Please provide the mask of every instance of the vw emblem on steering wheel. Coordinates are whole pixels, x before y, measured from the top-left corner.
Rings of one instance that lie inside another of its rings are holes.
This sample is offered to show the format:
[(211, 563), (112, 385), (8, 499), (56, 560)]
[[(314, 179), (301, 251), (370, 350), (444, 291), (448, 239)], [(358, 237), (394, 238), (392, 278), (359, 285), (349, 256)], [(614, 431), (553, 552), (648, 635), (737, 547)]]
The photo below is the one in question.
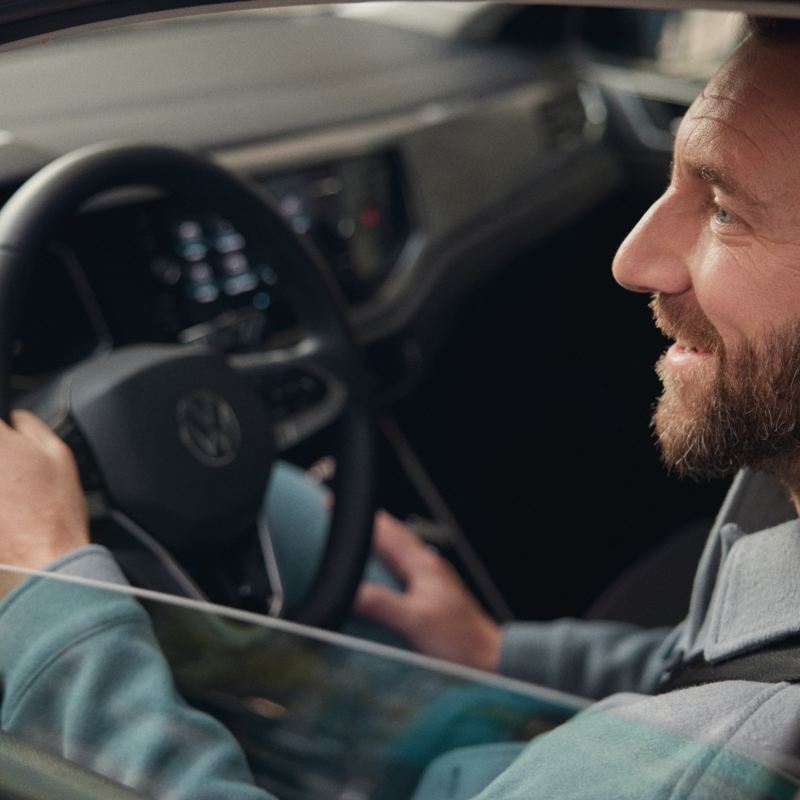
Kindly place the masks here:
[(178, 434), (182, 442), (196, 459), (207, 466), (220, 467), (230, 464), (236, 457), (241, 443), (241, 429), (237, 418), (230, 404), (220, 396), (210, 391), (194, 391), (181, 399), (177, 405)]

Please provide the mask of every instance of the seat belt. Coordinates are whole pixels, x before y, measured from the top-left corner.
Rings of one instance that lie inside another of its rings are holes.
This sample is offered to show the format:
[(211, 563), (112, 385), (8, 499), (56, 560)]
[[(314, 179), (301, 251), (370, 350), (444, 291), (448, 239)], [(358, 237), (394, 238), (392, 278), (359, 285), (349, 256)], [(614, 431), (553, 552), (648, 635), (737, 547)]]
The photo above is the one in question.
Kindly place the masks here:
[(709, 663), (701, 657), (682, 663), (666, 671), (655, 694), (661, 694), (675, 690), (715, 682), (733, 680), (745, 680), (769, 683), (787, 682), (791, 683), (800, 682), (800, 637), (795, 636), (770, 646), (732, 658), (720, 663)]

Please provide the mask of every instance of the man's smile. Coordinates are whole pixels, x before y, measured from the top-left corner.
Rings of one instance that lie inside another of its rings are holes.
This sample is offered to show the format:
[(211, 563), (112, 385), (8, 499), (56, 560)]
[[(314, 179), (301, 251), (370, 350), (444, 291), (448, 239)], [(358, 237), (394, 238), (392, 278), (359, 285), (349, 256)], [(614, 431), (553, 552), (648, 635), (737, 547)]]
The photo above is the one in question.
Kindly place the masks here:
[(713, 354), (699, 346), (688, 342), (676, 341), (670, 346), (665, 355), (664, 361), (672, 368), (686, 368), (698, 365), (710, 358)]
[(657, 293), (650, 302), (656, 326), (663, 335), (673, 341), (661, 359), (662, 366), (671, 372), (696, 368), (709, 362), (710, 358), (722, 350), (722, 343), (718, 333), (699, 307), (694, 303), (685, 299)]

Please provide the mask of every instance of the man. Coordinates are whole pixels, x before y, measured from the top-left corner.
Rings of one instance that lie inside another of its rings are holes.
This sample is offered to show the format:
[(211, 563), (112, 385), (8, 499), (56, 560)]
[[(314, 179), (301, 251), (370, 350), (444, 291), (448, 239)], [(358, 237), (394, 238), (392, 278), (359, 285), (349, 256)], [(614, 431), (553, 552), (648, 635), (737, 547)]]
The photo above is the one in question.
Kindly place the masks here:
[[(800, 27), (792, 21), (751, 23), (756, 34), (727, 62), (687, 113), (677, 138), (670, 186), (621, 245), (614, 263), (614, 277), (628, 289), (651, 294), (656, 324), (674, 342), (656, 367), (665, 387), (653, 420), (665, 463), (678, 474), (706, 477), (731, 475), (744, 466), (767, 473), (779, 479), (797, 509), (800, 498), (800, 185), (800, 141), (800, 103), (788, 75), (800, 62)], [(479, 667), (496, 669), (593, 696), (608, 693), (612, 685), (588, 686), (562, 665), (580, 660), (583, 646), (589, 659), (597, 627), (587, 625), (583, 636), (571, 625), (565, 642), (555, 642), (552, 629), (511, 628), (503, 634), (473, 603), (448, 587), (452, 582), (442, 564), (407, 537), (400, 541), (389, 532), (400, 524), (380, 519), (375, 542), (379, 551), (411, 584), (405, 595), (369, 585), (362, 587), (357, 606), (362, 613), (404, 632), (419, 649)], [(762, 520), (745, 520), (748, 526), (782, 520), (787, 503), (771, 483), (765, 495), (764, 479), (743, 474), (726, 507), (730, 513), (747, 486), (762, 496)], [(658, 660), (644, 668), (650, 680), (659, 679)], [(551, 638), (542, 649), (542, 636)], [(436, 606), (448, 610), (437, 616)]]
[[(402, 593), (366, 584), (360, 592), (356, 610), (399, 630), (421, 650), (604, 700), (551, 733), (537, 738), (478, 797), (482, 800), (581, 797), (732, 797), (778, 791), (751, 756), (800, 774), (794, 761), (800, 728), (800, 688), (779, 657), (769, 675), (760, 657), (800, 632), (800, 374), (800, 109), (795, 76), (800, 74), (800, 38), (795, 26), (760, 24), (705, 88), (680, 125), (669, 188), (625, 240), (614, 262), (614, 277), (627, 288), (652, 294), (657, 324), (674, 342), (657, 366), (665, 388), (654, 421), (664, 458), (679, 474), (730, 475), (744, 466), (719, 517), (700, 565), (687, 621), (672, 632), (644, 632), (624, 625), (572, 622), (496, 627), (442, 562), (414, 541), (386, 514), (378, 517), (375, 548), (408, 585)], [(142, 613), (122, 600), (113, 608), (70, 609), (54, 582), (28, 581), (13, 589), (0, 610), (0, 674), (4, 680), (3, 727), (16, 733), (48, 731), (48, 746), (81, 759), (81, 736), (98, 739), (97, 729), (110, 734), (91, 766), (103, 772), (103, 747), (129, 752), (134, 765), (118, 779), (165, 797), (259, 797), (232, 742), (213, 721), (186, 708), (169, 688), (167, 675)], [(68, 452), (35, 419), (19, 414), (16, 429), (0, 428), (0, 446), (6, 478), (0, 486), (0, 559), (17, 565), (115, 578), (113, 561), (101, 548), (90, 547), (75, 470)], [(100, 703), (90, 692), (112, 664), (113, 678)], [(478, 791), (477, 786), (441, 791), (438, 797), (466, 798)], [(182, 719), (191, 735), (174, 736), (170, 720)], [(56, 674), (57, 695), (39, 680), (46, 673)], [(136, 736), (139, 722), (149, 735)]]

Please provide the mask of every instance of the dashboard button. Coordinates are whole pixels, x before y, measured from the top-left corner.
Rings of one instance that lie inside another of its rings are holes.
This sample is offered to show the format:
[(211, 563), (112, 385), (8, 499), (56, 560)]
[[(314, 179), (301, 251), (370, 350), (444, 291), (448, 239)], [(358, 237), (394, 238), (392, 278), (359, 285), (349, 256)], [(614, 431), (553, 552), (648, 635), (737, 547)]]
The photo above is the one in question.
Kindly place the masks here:
[(221, 234), (216, 237), (214, 244), (215, 249), (220, 253), (224, 254), (239, 251), (244, 248), (246, 243), (244, 237), (236, 231), (232, 231), (227, 233)]
[(219, 289), (212, 283), (206, 283), (197, 285), (190, 288), (189, 294), (192, 299), (199, 303), (205, 304), (213, 302), (219, 297)]
[(201, 224), (194, 220), (184, 220), (176, 225), (175, 232), (178, 238), (182, 241), (190, 241), (202, 239), (203, 235), (203, 230)]
[(202, 241), (188, 241), (178, 246), (178, 255), (187, 261), (192, 262), (202, 261), (208, 255), (208, 249)]
[(269, 286), (273, 286), (277, 284), (278, 277), (275, 269), (267, 265), (262, 265), (259, 269), (259, 273), (262, 281)]
[(232, 223), (228, 220), (224, 218), (216, 216), (209, 220), (209, 225), (213, 232), (217, 234), (224, 234), (234, 232), (236, 231)]
[(259, 282), (257, 276), (253, 273), (247, 272), (243, 274), (228, 278), (223, 283), (223, 291), (229, 296), (236, 296), (251, 291), (257, 287)]
[(189, 278), (194, 283), (207, 283), (213, 280), (214, 274), (210, 265), (205, 262), (199, 262), (191, 265), (189, 269)]
[(224, 271), (230, 275), (238, 275), (245, 272), (249, 269), (249, 262), (246, 256), (240, 252), (226, 254), (221, 260), (221, 265)]
[(264, 311), (270, 307), (272, 301), (270, 295), (263, 291), (257, 293), (253, 298), (252, 302), (254, 307), (260, 311)]

